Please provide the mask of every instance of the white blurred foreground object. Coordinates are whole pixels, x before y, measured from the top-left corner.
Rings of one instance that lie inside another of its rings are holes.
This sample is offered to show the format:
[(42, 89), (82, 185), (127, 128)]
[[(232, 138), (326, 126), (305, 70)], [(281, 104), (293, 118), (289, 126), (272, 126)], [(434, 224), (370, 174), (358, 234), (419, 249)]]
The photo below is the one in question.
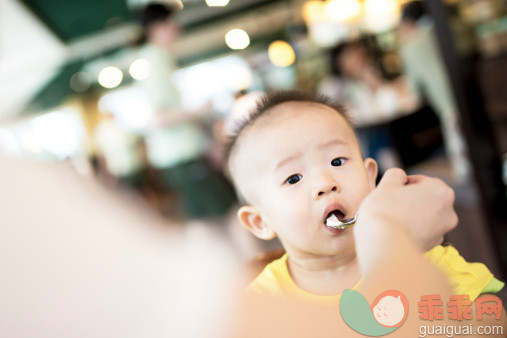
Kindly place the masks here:
[(175, 226), (170, 227), (146, 210), (141, 202), (132, 205), (107, 191), (90, 179), (83, 179), (63, 164), (29, 163), (5, 159), (0, 155), (0, 282), (0, 337), (223, 337), (235, 297), (236, 285), (234, 281), (238, 273), (238, 266), (225, 242), (205, 229), (196, 229), (185, 234)]

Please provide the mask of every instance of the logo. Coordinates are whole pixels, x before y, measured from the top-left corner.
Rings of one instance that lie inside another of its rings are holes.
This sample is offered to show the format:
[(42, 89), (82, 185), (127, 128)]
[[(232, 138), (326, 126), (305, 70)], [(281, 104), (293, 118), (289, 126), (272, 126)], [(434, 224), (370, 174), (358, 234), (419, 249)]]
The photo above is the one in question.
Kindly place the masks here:
[[(477, 321), (481, 321), (484, 315), (494, 315), (495, 320), (500, 320), (503, 308), (502, 301), (499, 297), (492, 295), (484, 295), (478, 298), (473, 302), (469, 299), (469, 295), (466, 294), (462, 295), (451, 295), (447, 304), (447, 319), (460, 321), (473, 319), (473, 309), (472, 305), (475, 304)], [(418, 303), (419, 309), (419, 319), (431, 321), (444, 319), (444, 303), (440, 295), (436, 294), (431, 295), (424, 295)]]
[(354, 290), (348, 289), (343, 292), (340, 301), (340, 313), (347, 325), (359, 333), (369, 336), (380, 336), (388, 334), (394, 331), (402, 325), (406, 319), (408, 312), (408, 301), (405, 295), (399, 291), (395, 290), (388, 290), (383, 292), (377, 296), (370, 306), (362, 294)]

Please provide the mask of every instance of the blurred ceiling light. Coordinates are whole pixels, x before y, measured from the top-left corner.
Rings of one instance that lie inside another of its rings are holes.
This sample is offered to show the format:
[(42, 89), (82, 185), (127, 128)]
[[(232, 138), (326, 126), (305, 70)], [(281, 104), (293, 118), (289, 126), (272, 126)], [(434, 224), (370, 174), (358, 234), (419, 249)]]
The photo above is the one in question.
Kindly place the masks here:
[(390, 15), (398, 12), (399, 5), (397, 0), (366, 0), (364, 4), (364, 11), (366, 16), (375, 16)]
[(145, 79), (149, 76), (150, 72), (150, 62), (145, 59), (138, 59), (133, 62), (132, 63), (129, 68), (129, 73), (135, 80), (139, 80), (140, 81)]
[(98, 77), (98, 83), (102, 86), (109, 89), (117, 87), (122, 81), (123, 77), (123, 73), (122, 72), (119, 68), (111, 66), (110, 66), (101, 70)]
[(206, 0), (206, 4), (210, 7), (221, 7), (226, 6), (229, 2), (231, 0)]
[(361, 12), (361, 5), (358, 0), (333, 0), (325, 3), (325, 8), (326, 14), (330, 19), (335, 20), (339, 22), (349, 20), (355, 18), (359, 16)]
[(306, 23), (309, 24), (320, 21), (324, 20), (326, 15), (326, 3), (321, 1), (308, 1), (303, 4), (302, 11), (302, 15)]
[(234, 50), (241, 50), (246, 48), (250, 43), (250, 39), (248, 35), (244, 30), (238, 29), (231, 29), (225, 36), (225, 40), (228, 47)]
[(396, 0), (366, 0), (364, 4), (364, 27), (373, 32), (379, 32), (387, 30), (391, 28), (396, 25), (399, 20), (400, 3)]
[(290, 44), (282, 40), (278, 40), (271, 43), (268, 48), (268, 55), (271, 63), (279, 67), (285, 67), (291, 65), (295, 62), (295, 53), (293, 49)]
[(84, 92), (90, 88), (92, 80), (91, 76), (88, 73), (84, 72), (78, 72), (74, 74), (73, 74), (69, 81), (69, 84), (72, 90), (76, 92), (80, 93)]

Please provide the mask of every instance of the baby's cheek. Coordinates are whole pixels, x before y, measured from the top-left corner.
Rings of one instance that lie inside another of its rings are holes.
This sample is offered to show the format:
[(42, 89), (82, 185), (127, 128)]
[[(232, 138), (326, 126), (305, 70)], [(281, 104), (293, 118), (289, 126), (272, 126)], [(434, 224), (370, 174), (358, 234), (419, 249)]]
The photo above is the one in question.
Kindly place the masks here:
[(302, 238), (310, 239), (315, 238), (315, 228), (311, 226), (309, 226), (311, 225), (307, 223), (305, 224), (301, 224), (299, 231), (299, 234), (300, 232)]

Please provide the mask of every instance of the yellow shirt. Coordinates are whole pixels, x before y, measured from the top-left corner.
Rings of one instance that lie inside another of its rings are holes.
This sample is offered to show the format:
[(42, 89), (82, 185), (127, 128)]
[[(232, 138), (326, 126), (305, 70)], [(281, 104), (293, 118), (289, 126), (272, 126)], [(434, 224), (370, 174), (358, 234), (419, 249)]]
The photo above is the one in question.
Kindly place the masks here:
[[(439, 245), (427, 252), (425, 256), (440, 268), (447, 277), (456, 295), (463, 294), (468, 294), (472, 302), (483, 292), (494, 293), (500, 291), (504, 284), (496, 279), (486, 266), (481, 263), (467, 263), (454, 247), (450, 246), (443, 246)], [(339, 302), (341, 295), (326, 296), (316, 295), (302, 289), (295, 283), (290, 275), (287, 264), (288, 255), (286, 253), (284, 256), (268, 264), (255, 280), (247, 287), (247, 292), (259, 293), (265, 295), (277, 297), (289, 297), (309, 300), (326, 303), (334, 303)], [(361, 279), (351, 288), (356, 289), (360, 286)]]

